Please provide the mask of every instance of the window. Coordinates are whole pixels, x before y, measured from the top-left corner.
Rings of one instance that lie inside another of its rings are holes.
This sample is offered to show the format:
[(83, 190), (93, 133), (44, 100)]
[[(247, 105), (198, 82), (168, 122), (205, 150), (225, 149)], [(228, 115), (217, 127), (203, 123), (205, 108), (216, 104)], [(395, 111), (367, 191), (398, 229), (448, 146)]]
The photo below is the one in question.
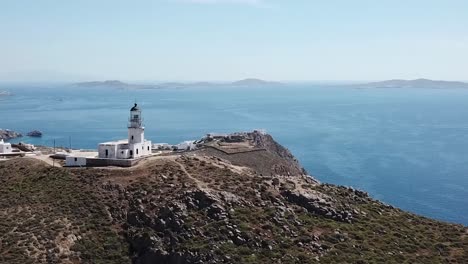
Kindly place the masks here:
[(77, 162), (77, 158), (74, 158), (74, 161)]
[(134, 115), (134, 119), (138, 119), (139, 116), (138, 115)]
[(133, 154), (133, 150), (130, 150), (130, 155), (132, 158)]
[(105, 152), (106, 157), (107, 157), (109, 153), (108, 149), (106, 149)]
[(150, 149), (149, 145), (147, 148), (148, 152)]
[(124, 151), (121, 151), (121, 154), (124, 154)]
[(131, 137), (132, 141), (134, 138), (133, 134)]
[(136, 149), (136, 153), (138, 156), (138, 149)]

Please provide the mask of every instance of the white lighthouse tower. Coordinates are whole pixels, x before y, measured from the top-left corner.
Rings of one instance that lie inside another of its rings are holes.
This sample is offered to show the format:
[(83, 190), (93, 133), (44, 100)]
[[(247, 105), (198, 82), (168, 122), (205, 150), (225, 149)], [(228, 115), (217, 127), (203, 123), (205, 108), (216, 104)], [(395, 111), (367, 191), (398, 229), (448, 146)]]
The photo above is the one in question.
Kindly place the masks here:
[(144, 139), (144, 129), (142, 121), (142, 117), (141, 110), (136, 103), (130, 110), (130, 115), (128, 127), (128, 143), (130, 152), (129, 153), (130, 158), (135, 158), (151, 154), (151, 142)]
[(137, 104), (135, 102), (135, 104), (130, 110), (130, 115), (128, 127), (128, 140), (129, 144), (139, 143), (143, 143), (144, 139), (144, 128), (142, 125), (142, 120), (141, 111)]

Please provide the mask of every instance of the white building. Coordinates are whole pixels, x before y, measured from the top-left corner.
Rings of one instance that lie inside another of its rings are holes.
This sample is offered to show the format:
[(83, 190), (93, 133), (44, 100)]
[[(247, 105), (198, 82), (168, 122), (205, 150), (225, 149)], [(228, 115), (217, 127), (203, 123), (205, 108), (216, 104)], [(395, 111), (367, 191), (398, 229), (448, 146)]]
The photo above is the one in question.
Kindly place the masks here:
[(7, 143), (2, 140), (4, 139), (0, 139), (0, 154), (5, 154), (12, 153), (12, 148), (10, 143)]
[(174, 146), (175, 149), (178, 150), (192, 150), (196, 149), (196, 145), (195, 141), (184, 141)]
[(229, 135), (230, 134), (222, 133), (208, 133), (207, 136), (209, 138), (215, 139), (228, 137)]
[(145, 140), (144, 135), (144, 128), (142, 124), (142, 120), (141, 111), (136, 103), (130, 110), (130, 115), (128, 127), (128, 139), (110, 142), (100, 143), (98, 147), (98, 158), (115, 159), (133, 159), (149, 155), (152, 153), (151, 147), (152, 147), (151, 141)]
[(65, 160), (66, 166), (73, 167), (85, 167), (87, 163), (86, 164), (87, 159), (86, 157), (70, 156), (66, 156)]
[(170, 150), (172, 149), (170, 144), (166, 143), (155, 143), (152, 145), (152, 149), (157, 150)]

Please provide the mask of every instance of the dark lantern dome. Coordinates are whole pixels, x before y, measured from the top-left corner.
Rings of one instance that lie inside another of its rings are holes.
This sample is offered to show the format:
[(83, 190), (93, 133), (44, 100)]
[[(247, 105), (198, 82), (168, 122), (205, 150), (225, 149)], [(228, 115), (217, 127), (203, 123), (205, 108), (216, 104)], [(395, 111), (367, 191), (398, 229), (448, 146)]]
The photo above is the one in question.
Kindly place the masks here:
[(136, 102), (134, 105), (130, 110), (131, 111), (140, 111), (140, 109), (137, 104)]

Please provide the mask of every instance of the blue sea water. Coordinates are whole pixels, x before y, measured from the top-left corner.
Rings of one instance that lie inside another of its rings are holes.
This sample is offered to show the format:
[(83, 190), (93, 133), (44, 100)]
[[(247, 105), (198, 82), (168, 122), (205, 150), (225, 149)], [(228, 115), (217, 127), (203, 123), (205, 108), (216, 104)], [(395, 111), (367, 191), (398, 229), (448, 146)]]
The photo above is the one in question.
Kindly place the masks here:
[(156, 142), (177, 143), (184, 140), (197, 139), (209, 132), (228, 132), (264, 129), (283, 145), (288, 147), (310, 173), (321, 181), (355, 187), (369, 192), (372, 196), (385, 202), (421, 215), (447, 221), (468, 225), (468, 90), (447, 89), (358, 89), (326, 86), (315, 84), (297, 84), (280, 87), (257, 87), (233, 88), (223, 87), (150, 90), (123, 90), (82, 88), (78, 89), (56, 85), (8, 85), (2, 84), (0, 90), (9, 90), (14, 96), (0, 98), (0, 128), (7, 128), (25, 133), (36, 128), (45, 134), (42, 138), (23, 138), (19, 140), (35, 144), (52, 145), (55, 138), (57, 145), (68, 146), (70, 136), (73, 148), (94, 148), (100, 142), (126, 137), (126, 124), (130, 108), (135, 100), (142, 106), (146, 129), (146, 137)]

